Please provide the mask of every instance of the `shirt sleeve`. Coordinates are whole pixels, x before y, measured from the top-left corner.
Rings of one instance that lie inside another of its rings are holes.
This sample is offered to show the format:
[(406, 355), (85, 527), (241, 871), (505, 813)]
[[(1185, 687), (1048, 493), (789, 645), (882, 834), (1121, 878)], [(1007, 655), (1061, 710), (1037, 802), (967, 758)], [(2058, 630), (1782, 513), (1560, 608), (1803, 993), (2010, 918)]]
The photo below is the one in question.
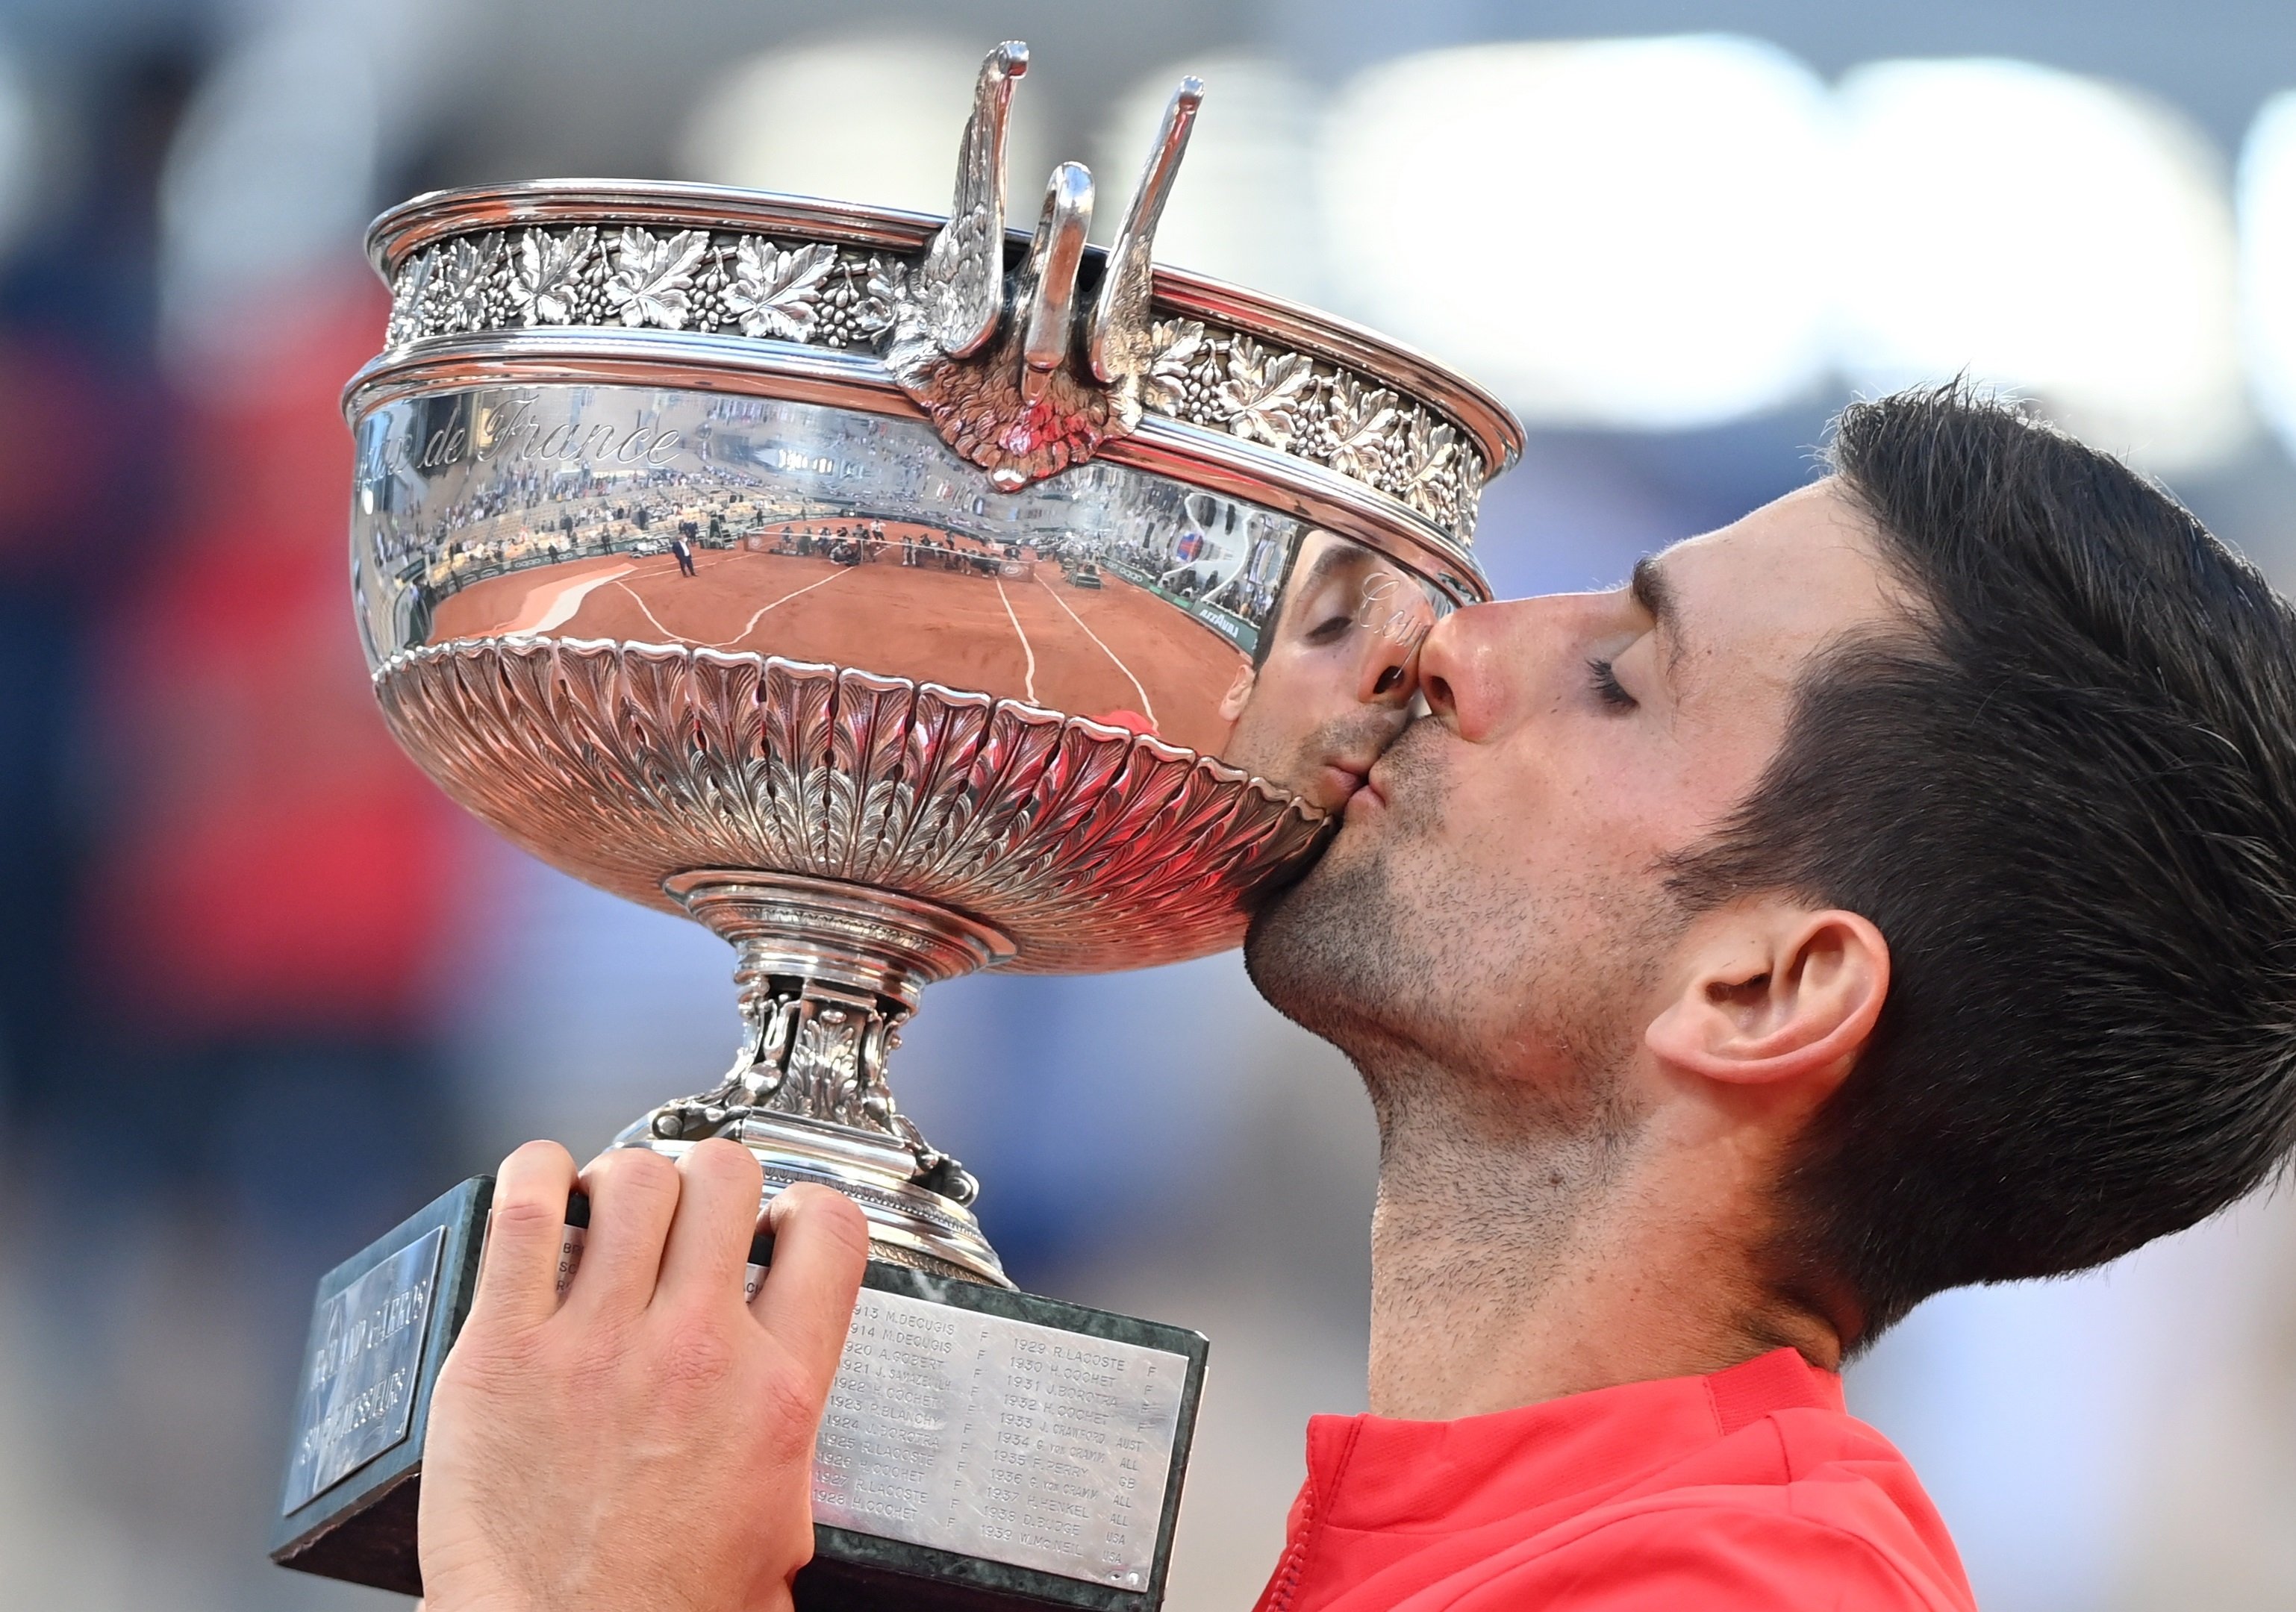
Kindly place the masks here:
[[(1722, 1508), (1685, 1508), (1640, 1514), (1605, 1525), (1562, 1547), (1513, 1561), (1505, 1553), (1450, 1581), (1448, 1595), (1429, 1600), (1424, 1612), (1962, 1612), (1964, 1602), (1873, 1542), (1841, 1527), (1783, 1512)], [(1422, 1612), (1416, 1597), (1409, 1612)]]

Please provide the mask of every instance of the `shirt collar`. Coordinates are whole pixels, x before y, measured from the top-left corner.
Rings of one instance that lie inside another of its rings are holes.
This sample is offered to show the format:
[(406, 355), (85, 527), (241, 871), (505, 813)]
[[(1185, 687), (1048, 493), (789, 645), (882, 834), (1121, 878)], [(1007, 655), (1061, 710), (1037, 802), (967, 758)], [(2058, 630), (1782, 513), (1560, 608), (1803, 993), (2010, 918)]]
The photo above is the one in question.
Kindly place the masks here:
[(1791, 1348), (1780, 1348), (1720, 1372), (1620, 1385), (1513, 1410), (1445, 1421), (1407, 1420), (1371, 1416), (1314, 1418), (1308, 1428), (1308, 1474), (1324, 1519), (1332, 1526), (1354, 1529), (1457, 1528), (1522, 1512), (1526, 1508), (1617, 1485), (1717, 1441), (1775, 1412), (1800, 1408), (1844, 1411), (1840, 1377), (1809, 1366)]

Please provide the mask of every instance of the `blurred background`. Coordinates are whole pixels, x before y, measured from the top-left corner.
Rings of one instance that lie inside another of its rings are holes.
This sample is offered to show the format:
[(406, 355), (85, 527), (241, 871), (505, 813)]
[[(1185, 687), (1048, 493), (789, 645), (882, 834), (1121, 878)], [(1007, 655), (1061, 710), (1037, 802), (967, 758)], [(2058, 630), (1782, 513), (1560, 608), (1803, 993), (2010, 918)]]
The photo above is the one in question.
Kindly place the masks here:
[[(522, 859), (457, 816), (390, 744), (370, 701), (347, 607), (341, 380), (379, 346), (384, 301), (358, 250), (369, 216), (424, 187), (565, 174), (697, 178), (939, 209), (975, 62), (1002, 37), (1033, 45), (1012, 142), (1016, 198), (1060, 156), (1085, 157), (1121, 197), (1177, 76), (1198, 71), (1210, 92), (1160, 247), (1168, 259), (1334, 308), (1460, 363), (1522, 413), (1530, 449), (1488, 497), (1478, 547), (1502, 593), (1610, 584), (1637, 557), (1805, 481), (1828, 414), (1849, 396), (1967, 370), (2149, 469), (2284, 585), (2296, 584), (2296, 12), (2266, 0), (7, 0), (0, 5), (0, 1608), (83, 1612), (383, 1607), (390, 1599), (275, 1571), (261, 1559), (312, 1283), (326, 1266), (530, 1133), (591, 1150), (647, 1104), (705, 1084), (733, 1050), (729, 955), (701, 929), (618, 904)], [(1362, 1406), (1372, 1133), (1351, 1071), (1257, 1002), (1234, 956), (1123, 978), (974, 980), (935, 990), (896, 1068), (903, 1104), (988, 1182), (982, 1218), (1023, 1285), (1204, 1329), (1216, 1343), (1170, 1604), (1247, 1608), (1276, 1553), (1308, 1413)], [(2296, 1219), (2284, 1198), (2260, 1201), (2087, 1279), (1937, 1299), (1852, 1371), (1851, 1402), (1913, 1454), (1994, 1612), (2296, 1605)]]

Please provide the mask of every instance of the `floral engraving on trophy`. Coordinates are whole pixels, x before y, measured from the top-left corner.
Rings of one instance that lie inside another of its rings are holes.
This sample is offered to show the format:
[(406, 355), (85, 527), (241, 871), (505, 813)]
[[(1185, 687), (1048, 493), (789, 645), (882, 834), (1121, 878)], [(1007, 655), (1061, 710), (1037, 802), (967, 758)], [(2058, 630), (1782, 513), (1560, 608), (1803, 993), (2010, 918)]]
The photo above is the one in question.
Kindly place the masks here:
[[(642, 230), (615, 230), (603, 245), (596, 227), (455, 236), (412, 254), (396, 274), (388, 344), (395, 348), (419, 340), (539, 326), (636, 325), (847, 349), (882, 344), (912, 284), (918, 260), (787, 237), (690, 231), (660, 241)], [(1318, 465), (1397, 498), (1461, 542), (1471, 541), (1486, 465), (1464, 432), (1437, 413), (1347, 368), (1200, 320), (1182, 317), (1155, 321), (1136, 389), (1138, 406), (1169, 419), (1230, 434)], [(704, 243), (690, 265), (691, 237)]]
[(443, 248), (412, 256), (400, 268), (391, 282), (392, 306), (385, 333), (385, 347), (396, 348), (422, 335), (445, 330), (443, 323), (435, 320), (429, 297), (430, 282)]
[(1159, 323), (1146, 405), (1178, 420), (1229, 432), (1310, 460), (1397, 497), (1463, 542), (1471, 540), (1486, 467), (1456, 428), (1422, 405), (1402, 405), (1393, 392), (1336, 366), (1273, 349), (1253, 338), (1185, 319)]
[(433, 292), (436, 319), (442, 331), (474, 331), (486, 328), (489, 318), (493, 260), (500, 247), (497, 238), (464, 238), (447, 243), (437, 256), (436, 284)]
[(1343, 375), (1325, 387), (1321, 414), (1313, 432), (1313, 452), (1343, 474), (1377, 485), (1382, 480), (1388, 459), (1390, 430), (1399, 413), (1394, 393)]
[(1290, 447), (1299, 429), (1298, 413), (1310, 381), (1315, 379), (1312, 363), (1303, 355), (1269, 352), (1250, 338), (1238, 335), (1231, 340), (1228, 353), (1228, 375), (1218, 389), (1218, 401), (1231, 433), (1246, 440), (1257, 440), (1281, 451)]
[(709, 243), (706, 233), (689, 229), (659, 239), (644, 228), (632, 227), (622, 230), (614, 250), (615, 267), (604, 288), (606, 299), (627, 327), (651, 325), (671, 330), (683, 329), (687, 322), (695, 273)]
[(736, 245), (734, 275), (722, 297), (745, 335), (801, 342), (812, 339), (825, 279), (838, 260), (834, 249), (818, 242), (784, 250), (760, 238), (744, 237)]
[(567, 325), (576, 323), (582, 307), (585, 276), (592, 262), (598, 231), (586, 226), (557, 233), (529, 228), (520, 240), (511, 282), (511, 299), (524, 325)]

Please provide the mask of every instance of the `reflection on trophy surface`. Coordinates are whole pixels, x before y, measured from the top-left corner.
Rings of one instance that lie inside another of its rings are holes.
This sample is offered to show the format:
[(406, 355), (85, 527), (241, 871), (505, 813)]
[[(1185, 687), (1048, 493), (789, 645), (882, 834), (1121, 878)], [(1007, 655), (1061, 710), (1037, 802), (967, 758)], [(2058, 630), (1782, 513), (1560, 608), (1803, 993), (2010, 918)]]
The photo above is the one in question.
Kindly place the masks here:
[(1318, 530), (1306, 534), (1293, 560), (1292, 580), (1256, 662), (1241, 668), (1220, 706), (1232, 725), (1221, 753), (1226, 758), (1326, 811), (1340, 808), (1404, 723), (1415, 690), (1412, 669), (1416, 649), (1441, 608), (1375, 552)]
[[(346, 395), (357, 449), (352, 548), (357, 618), (382, 709), (405, 749), (457, 800), (544, 861), (638, 902), (693, 915), (734, 945), (742, 1030), (724, 1076), (636, 1119), (619, 1141), (676, 1154), (708, 1136), (737, 1138), (759, 1157), (770, 1194), (801, 1180), (834, 1185), (863, 1206), (881, 1262), (912, 1272), (864, 1302), (958, 1308), (1063, 1338), (1096, 1328), (1153, 1486), (1094, 1489), (1089, 1521), (1012, 1512), (955, 1452), (911, 1450), (889, 1500), (883, 1449), (818, 1469), (816, 1518), (857, 1536), (900, 1541), (1063, 1583), (1156, 1600), (1202, 1349), (1161, 1330), (1015, 1297), (971, 1208), (980, 1186), (898, 1109), (888, 1062), (925, 985), (985, 967), (1054, 973), (1150, 966), (1235, 945), (1256, 895), (1298, 871), (1408, 712), (1417, 645), (1441, 614), (1488, 593), (1468, 547), (1481, 482), (1519, 449), (1514, 424), (1484, 393), (1420, 357), (1327, 317), (1151, 266), (1151, 243), (1201, 89), (1182, 85), (1113, 248), (1086, 247), (1094, 184), (1077, 164), (1055, 170), (1032, 238), (1004, 233), (1003, 127), (1026, 50), (1007, 45), (984, 62), (949, 219), (694, 186), (525, 185), (421, 198), (381, 219), (371, 245), (395, 296), (390, 344)], [(287, 1510), (318, 1517), (360, 1444), (299, 1459)], [(849, 1411), (869, 1422), (854, 1344)], [(906, 1406), (957, 1387), (905, 1386)]]

